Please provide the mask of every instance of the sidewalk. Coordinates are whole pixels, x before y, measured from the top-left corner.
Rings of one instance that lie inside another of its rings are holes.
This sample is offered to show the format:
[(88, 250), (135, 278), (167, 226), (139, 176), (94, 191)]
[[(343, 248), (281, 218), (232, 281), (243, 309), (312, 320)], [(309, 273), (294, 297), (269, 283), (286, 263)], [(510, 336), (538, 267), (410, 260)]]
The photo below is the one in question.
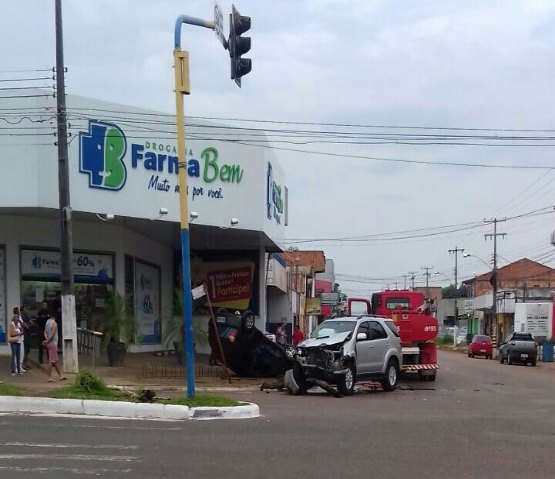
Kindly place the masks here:
[[(186, 392), (186, 375), (185, 368), (178, 363), (175, 355), (162, 356), (155, 353), (127, 353), (125, 358), (124, 365), (120, 367), (108, 367), (106, 352), (101, 352), (96, 355), (93, 365), (92, 355), (79, 355), (79, 369), (87, 369), (97, 376), (103, 379), (108, 386), (131, 389), (144, 388), (152, 389), (158, 393), (163, 392), (176, 394)], [(253, 391), (259, 389), (264, 379), (239, 378), (230, 373), (231, 380), (230, 384), (223, 368), (219, 366), (208, 366), (208, 355), (195, 355), (195, 384), (197, 392)], [(52, 390), (72, 382), (76, 375), (66, 374), (68, 381), (49, 383), (41, 366), (36, 362), (37, 356), (37, 350), (31, 350), (31, 369), (21, 375), (11, 376), (9, 356), (0, 356), (0, 381), (20, 386), (31, 395), (44, 395)], [(57, 376), (54, 371), (53, 378)]]

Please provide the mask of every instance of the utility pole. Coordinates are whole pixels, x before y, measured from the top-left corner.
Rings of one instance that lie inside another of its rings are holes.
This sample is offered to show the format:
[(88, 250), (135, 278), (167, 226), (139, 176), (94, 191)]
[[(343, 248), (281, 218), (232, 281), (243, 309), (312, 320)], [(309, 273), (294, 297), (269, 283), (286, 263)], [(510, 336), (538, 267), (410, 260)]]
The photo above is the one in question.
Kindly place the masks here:
[(497, 237), (500, 236), (504, 238), (507, 234), (505, 233), (497, 233), (497, 223), (500, 222), (506, 221), (506, 219), (498, 220), (496, 217), (491, 220), (485, 220), (485, 223), (489, 224), (493, 223), (494, 227), (494, 233), (489, 233), (484, 235), (485, 239), (492, 238), (494, 243), (493, 262), (493, 269), (490, 281), (493, 287), (492, 315), (492, 328), (494, 328), (496, 339), (497, 340), (498, 333), (497, 328), (497, 291), (498, 287), (497, 276)]
[(455, 312), (454, 321), (454, 335), (453, 342), (455, 347), (456, 345), (457, 326), (458, 314), (458, 304), (457, 300), (458, 296), (458, 253), (463, 253), (465, 249), (456, 247), (453, 249), (447, 250), (451, 253), (455, 254), (455, 266), (454, 271), (455, 289), (455, 293), (454, 314)]
[(421, 268), (426, 271), (424, 274), (426, 277), (426, 299), (428, 300), (430, 296), (429, 293), (429, 278), (431, 274), (429, 271), (429, 270), (434, 268), (432, 267), (434, 266), (430, 267), (429, 267), (426, 266)]
[(403, 275), (404, 281), (404, 288), (406, 291), (407, 287), (407, 279), (411, 276), (409, 275)]
[(417, 272), (409, 272), (411, 281), (411, 288), (414, 292), (415, 282), (415, 276)]
[(63, 370), (68, 373), (78, 373), (78, 361), (76, 315), (74, 289), (73, 264), (73, 247), (71, 213), (69, 177), (66, 104), (65, 91), (65, 71), (63, 51), (63, 38), (62, 7), (61, 0), (55, 0), (56, 57), (57, 125), (59, 206), (61, 232), (60, 253), (61, 257), (62, 329), (63, 355)]

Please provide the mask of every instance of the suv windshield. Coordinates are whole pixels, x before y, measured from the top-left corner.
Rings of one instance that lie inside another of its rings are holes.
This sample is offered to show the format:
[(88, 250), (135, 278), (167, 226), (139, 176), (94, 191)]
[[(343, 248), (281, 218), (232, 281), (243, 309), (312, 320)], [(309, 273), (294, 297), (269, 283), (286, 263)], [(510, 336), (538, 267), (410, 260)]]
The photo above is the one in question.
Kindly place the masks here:
[(346, 321), (328, 320), (321, 323), (313, 332), (310, 337), (318, 339), (328, 337), (334, 334), (345, 332), (350, 332), (354, 331), (356, 325), (356, 321)]

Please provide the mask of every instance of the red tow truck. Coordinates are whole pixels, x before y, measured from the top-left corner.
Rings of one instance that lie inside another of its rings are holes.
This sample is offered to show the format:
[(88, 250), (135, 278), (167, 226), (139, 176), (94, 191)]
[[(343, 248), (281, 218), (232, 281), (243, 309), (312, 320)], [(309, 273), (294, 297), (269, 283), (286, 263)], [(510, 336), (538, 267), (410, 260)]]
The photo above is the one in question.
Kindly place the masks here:
[(348, 315), (352, 315), (352, 303), (362, 303), (366, 306), (366, 313), (391, 318), (398, 327), (402, 346), (403, 360), (402, 372), (417, 373), (422, 381), (435, 381), (438, 368), (437, 357), (437, 348), (435, 341), (438, 334), (438, 322), (431, 312), (431, 305), (427, 302), (423, 293), (409, 290), (387, 290), (371, 294), (371, 304), (367, 299), (355, 298), (349, 298), (347, 305)]

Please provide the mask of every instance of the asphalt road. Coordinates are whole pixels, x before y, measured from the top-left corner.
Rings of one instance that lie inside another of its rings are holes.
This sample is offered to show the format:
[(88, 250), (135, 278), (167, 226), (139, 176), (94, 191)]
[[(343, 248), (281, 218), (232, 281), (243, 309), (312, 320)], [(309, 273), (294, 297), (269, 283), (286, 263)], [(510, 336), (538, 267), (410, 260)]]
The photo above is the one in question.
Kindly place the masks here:
[(436, 383), (404, 382), (401, 389), (391, 393), (375, 391), (337, 400), (322, 393), (296, 398), (278, 392), (234, 393), (236, 398), (258, 402), (264, 417), (248, 420), (165, 422), (0, 415), (0, 478), (68, 478), (80, 475), (113, 478), (139, 476), (146, 478), (303, 478), (358, 477), (394, 478), (533, 478), (555, 478), (555, 367), (543, 364), (536, 368), (502, 365), (495, 361), (472, 359), (458, 353), (440, 353), (441, 370)]

